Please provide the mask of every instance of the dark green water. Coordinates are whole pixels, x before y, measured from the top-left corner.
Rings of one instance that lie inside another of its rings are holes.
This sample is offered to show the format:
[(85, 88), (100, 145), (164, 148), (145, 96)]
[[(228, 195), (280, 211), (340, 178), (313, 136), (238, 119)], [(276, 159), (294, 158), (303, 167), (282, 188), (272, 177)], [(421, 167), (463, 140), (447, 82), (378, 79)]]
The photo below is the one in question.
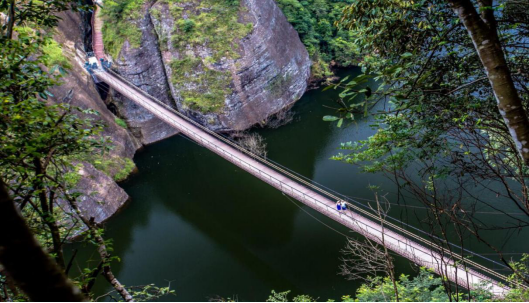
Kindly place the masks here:
[[(338, 299), (343, 295), (354, 293), (359, 284), (338, 275), (341, 253), (346, 240), (341, 233), (350, 234), (347, 230), (330, 220), (305, 208), (314, 218), (276, 190), (207, 150), (179, 135), (145, 148), (134, 157), (140, 172), (122, 185), (132, 199), (130, 205), (108, 223), (108, 237), (114, 239), (115, 255), (121, 256), (121, 262), (113, 265), (113, 270), (121, 282), (127, 285), (143, 285), (151, 283), (164, 286), (170, 282), (178, 296), (163, 299), (182, 301), (203, 301), (217, 296), (236, 298), (241, 301), (265, 301), (272, 289), (279, 291), (292, 290), (293, 294), (308, 294), (321, 300)], [(325, 106), (335, 106), (336, 91), (308, 91), (294, 108), (295, 121), (278, 129), (258, 130), (266, 139), (270, 158), (322, 184), (347, 195), (372, 199), (374, 194), (367, 189), (367, 185), (378, 185), (390, 192), (394, 187), (390, 181), (381, 176), (360, 174), (355, 167), (329, 160), (341, 142), (364, 139), (373, 133), (366, 118), (341, 129), (321, 120), (323, 116), (334, 112)], [(399, 259), (397, 264), (399, 273), (414, 274), (408, 262)], [(105, 283), (99, 283), (99, 293), (107, 290)]]

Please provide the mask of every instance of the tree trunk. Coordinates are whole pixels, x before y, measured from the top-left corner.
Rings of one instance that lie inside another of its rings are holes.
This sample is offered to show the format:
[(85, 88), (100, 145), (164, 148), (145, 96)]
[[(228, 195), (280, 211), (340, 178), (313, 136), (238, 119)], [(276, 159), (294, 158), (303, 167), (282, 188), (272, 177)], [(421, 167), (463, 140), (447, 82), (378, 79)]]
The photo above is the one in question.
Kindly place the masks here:
[(14, 26), (15, 20), (15, 0), (10, 0), (8, 12), (7, 29), (6, 36), (8, 39), (12, 39)]
[(97, 243), (99, 245), (98, 250), (103, 266), (103, 275), (106, 279), (114, 288), (119, 295), (127, 302), (133, 302), (134, 300), (132, 296), (124, 286), (114, 276), (110, 266), (110, 258), (111, 256), (107, 249), (103, 237), (99, 234), (97, 224), (92, 220), (87, 219), (81, 211), (78, 206), (75, 200), (67, 196), (67, 199), (71, 207), (76, 213), (86, 226), (94, 239)]
[(482, 10), (481, 17), (470, 0), (447, 0), (450, 4), (457, 15), (468, 31), (493, 89), (499, 110), (510, 132), (512, 138), (524, 163), (529, 165), (529, 120), (525, 110), (522, 105), (522, 101), (515, 87), (513, 79), (505, 58), (505, 56), (498, 35), (496, 27), (496, 22), (492, 11), (486, 7), (492, 5), (492, 0), (482, 0), (478, 1), (479, 5)]
[(67, 278), (62, 271), (56, 264), (42, 249), (34, 237), (17, 210), (13, 201), (9, 196), (2, 180), (0, 178), (0, 228), (3, 232), (0, 233), (0, 262), (11, 277), (23, 291), (27, 294), (32, 301), (42, 301), (46, 302), (57, 301), (86, 301), (80, 292)]
[(61, 268), (65, 269), (65, 264), (63, 250), (63, 243), (60, 235), (60, 231), (52, 212), (53, 212), (52, 208), (53, 206), (51, 202), (47, 200), (45, 189), (43, 185), (42, 180), (45, 174), (45, 170), (42, 166), (40, 159), (36, 158), (33, 160), (35, 166), (37, 178), (39, 178), (35, 184), (35, 188), (37, 189), (42, 211), (43, 216), (43, 220), (50, 230), (53, 246), (53, 251), (56, 256), (55, 258), (57, 263)]

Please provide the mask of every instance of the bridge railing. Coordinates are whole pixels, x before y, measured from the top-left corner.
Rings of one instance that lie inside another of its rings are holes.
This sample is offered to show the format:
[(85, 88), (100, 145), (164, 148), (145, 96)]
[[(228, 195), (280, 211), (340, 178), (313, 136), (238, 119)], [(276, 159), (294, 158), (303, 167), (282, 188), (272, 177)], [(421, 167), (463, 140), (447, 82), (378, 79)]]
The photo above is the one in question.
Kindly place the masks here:
[(190, 127), (185, 123), (181, 122), (160, 109), (161, 104), (151, 105), (149, 96), (132, 89), (128, 86), (116, 81), (112, 76), (108, 76), (103, 80), (111, 82), (109, 84), (134, 101), (145, 100), (141, 105), (166, 122), (175, 126), (183, 133), (201, 145), (211, 150), (232, 163), (251, 173), (255, 176), (286, 194), (350, 228), (372, 240), (387, 247), (402, 256), (418, 264), (432, 269), (438, 273), (463, 286), (471, 289), (476, 287), (474, 280), (488, 281), (493, 285), (498, 286), (507, 291), (508, 287), (502, 286), (489, 277), (476, 271), (483, 268), (469, 268), (464, 262), (456, 263), (449, 257), (443, 256), (437, 251), (430, 249), (397, 234), (390, 229), (378, 226), (376, 228), (356, 218), (352, 212), (340, 212), (334, 208), (334, 204), (329, 205), (329, 200), (319, 195), (308, 195), (304, 192), (290, 185), (286, 182), (258, 168), (257, 162), (253, 163), (246, 158), (240, 158), (237, 153), (233, 153), (229, 151), (233, 147), (220, 148), (218, 140), (202, 132), (197, 132), (195, 126)]

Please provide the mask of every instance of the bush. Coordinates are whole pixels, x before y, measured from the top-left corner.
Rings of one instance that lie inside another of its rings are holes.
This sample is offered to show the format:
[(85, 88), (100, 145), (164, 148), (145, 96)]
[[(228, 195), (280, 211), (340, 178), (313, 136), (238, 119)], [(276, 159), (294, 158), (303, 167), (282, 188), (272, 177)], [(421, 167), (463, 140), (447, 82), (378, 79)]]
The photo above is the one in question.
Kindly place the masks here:
[(43, 58), (44, 62), (49, 69), (55, 66), (59, 66), (65, 69), (71, 68), (71, 65), (67, 57), (63, 53), (62, 47), (54, 40), (50, 38), (46, 40), (46, 42), (41, 46), (41, 50), (43, 54)]
[(112, 57), (117, 58), (125, 41), (129, 41), (131, 48), (138, 48), (141, 44), (141, 37), (142, 33), (134, 23), (138, 19), (141, 17), (143, 0), (107, 0), (101, 11), (101, 15), (104, 22), (102, 32), (103, 30), (103, 40), (107, 51)]
[(193, 20), (185, 19), (179, 19), (177, 23), (180, 28), (186, 33), (189, 33), (195, 29), (196, 24)]
[(239, 132), (232, 135), (237, 138), (236, 139), (239, 145), (254, 154), (262, 157), (266, 159), (267, 153), (266, 147), (267, 145), (263, 137), (256, 133), (243, 133)]
[(134, 162), (129, 158), (124, 158), (122, 169), (117, 172), (113, 177), (115, 181), (120, 182), (118, 181), (123, 181), (133, 172), (136, 167)]

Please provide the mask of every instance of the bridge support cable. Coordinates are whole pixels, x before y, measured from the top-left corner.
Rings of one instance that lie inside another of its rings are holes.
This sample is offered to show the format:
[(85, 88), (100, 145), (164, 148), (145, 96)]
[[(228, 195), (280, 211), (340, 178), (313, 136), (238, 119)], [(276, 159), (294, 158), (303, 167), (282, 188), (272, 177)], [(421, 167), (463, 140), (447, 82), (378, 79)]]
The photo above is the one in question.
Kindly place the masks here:
[[(115, 73), (99, 71), (95, 74), (103, 81), (132, 101), (148, 110), (162, 120), (176, 128), (191, 139), (282, 192), (349, 228), (378, 243), (384, 238), (384, 243), (389, 249), (421, 266), (430, 268), (439, 274), (464, 287), (471, 289), (484, 283), (490, 283), (493, 292), (497, 295), (503, 295), (508, 291), (508, 287), (503, 286), (494, 280), (472, 269), (461, 263), (439, 253), (435, 244), (390, 223), (396, 231), (376, 223), (376, 215), (373, 221), (361, 215), (373, 218), (374, 215), (356, 206), (350, 205), (354, 211), (338, 212), (335, 208), (335, 203), (339, 198), (292, 174), (259, 157), (248, 152), (221, 136), (207, 129), (165, 104), (142, 91)], [(411, 238), (419, 239), (433, 249), (428, 248), (396, 232), (401, 232)], [(476, 263), (476, 267), (499, 278), (498, 274)]]
[[(329, 197), (328, 191), (332, 193), (335, 199), (340, 199), (346, 201), (351, 208), (355, 208), (350, 204), (353, 203), (363, 208), (368, 212), (374, 211), (363, 203), (356, 200), (357, 198), (344, 195), (336, 191), (314, 181), (268, 158), (265, 159), (253, 154), (228, 137), (211, 131), (201, 125), (178, 112), (177, 108), (163, 103), (148, 95), (145, 96), (167, 107), (172, 111), (180, 115), (209, 133), (211, 133), (234, 146), (238, 149), (243, 150), (252, 157), (268, 165), (271, 163), (278, 167), (299, 178), (303, 178), (302, 183), (307, 184), (311, 187), (316, 189)], [(447, 247), (441, 247), (437, 244), (436, 250), (443, 250), (447, 251), (451, 249), (462, 251), (470, 256), (479, 258), (483, 261), (488, 262), (494, 267), (499, 266), (501, 269), (492, 270), (479, 263), (469, 261), (469, 259), (459, 255), (454, 255), (457, 259), (473, 268), (488, 271), (491, 276), (495, 276), (498, 270), (509, 271), (513, 272), (508, 266), (484, 256), (483, 254), (477, 253), (453, 243), (447, 241), (402, 221), (391, 216), (387, 216), (385, 224), (390, 225), (387, 220), (392, 220), (398, 224), (414, 230), (427, 236), (444, 243)], [(122, 78), (120, 75), (113, 73), (118, 77), (130, 84), (131, 86), (136, 87), (135, 85)], [(505, 281), (508, 278), (502, 275), (497, 277)], [(418, 240), (425, 243), (425, 238), (419, 237)], [(370, 216), (377, 221), (379, 218), (375, 216)], [(401, 232), (406, 230), (399, 227)], [(428, 241), (427, 245), (431, 245), (432, 242)], [(369, 199), (358, 198), (358, 199), (367, 200)]]
[[(107, 70), (111, 75), (125, 83), (130, 87), (134, 89), (135, 93), (159, 105), (168, 110), (173, 114), (195, 126), (199, 131), (204, 132), (216, 138), (253, 159), (262, 163), (267, 166), (291, 179), (295, 180), (309, 188), (316, 190), (319, 193), (335, 201), (343, 200), (343, 198), (329, 192), (308, 181), (304, 180), (290, 172), (264, 158), (254, 154), (227, 138), (205, 127), (181, 113), (177, 109), (170, 106), (151, 96), (120, 75), (111, 70)], [(452, 253), (450, 258), (455, 258), (457, 263), (464, 267), (468, 266), (486, 273), (491, 276), (504, 281), (509, 280), (506, 276), (460, 255)], [(383, 222), (387, 227), (418, 241), (438, 252), (447, 252), (448, 249), (415, 234), (399, 226), (387, 221)], [(348, 202), (349, 207), (362, 214), (374, 220), (375, 222), (381, 220), (378, 216), (368, 211)], [(479, 255), (466, 249), (463, 249), (468, 253), (497, 265), (501, 264), (490, 259)], [(418, 229), (405, 223), (398, 221), (412, 228)], [(457, 248), (461, 248), (454, 244), (448, 243)], [(364, 207), (360, 202), (352, 201)]]

